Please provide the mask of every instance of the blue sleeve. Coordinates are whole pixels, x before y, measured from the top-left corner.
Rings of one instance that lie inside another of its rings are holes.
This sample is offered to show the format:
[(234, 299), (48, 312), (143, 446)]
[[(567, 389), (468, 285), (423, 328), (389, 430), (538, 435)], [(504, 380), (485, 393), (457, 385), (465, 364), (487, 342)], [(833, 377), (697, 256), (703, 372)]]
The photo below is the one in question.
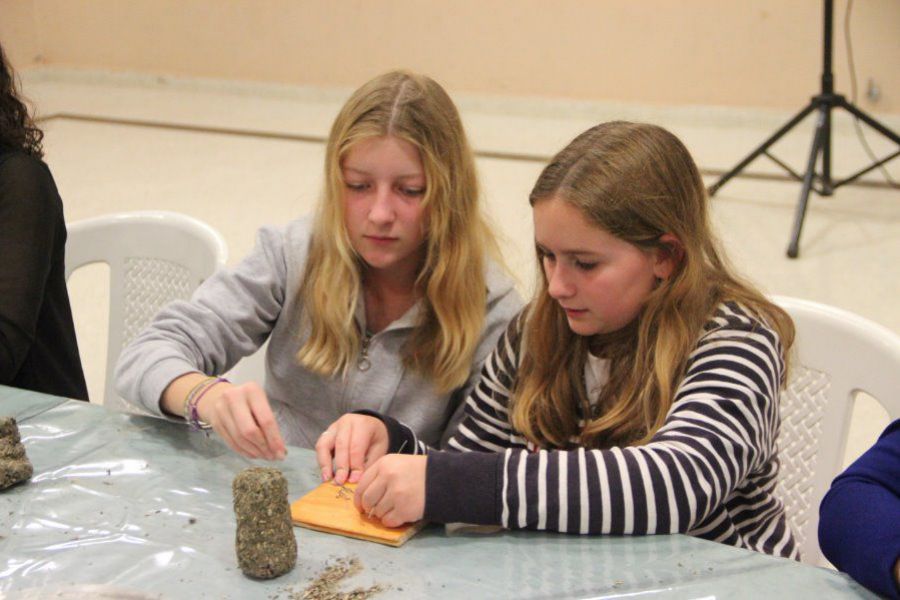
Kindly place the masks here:
[(874, 592), (890, 598), (900, 598), (897, 585), (893, 577), (893, 568), (900, 555), (900, 419), (896, 419), (882, 434), (877, 443), (834, 480), (820, 507), (819, 544), (825, 556), (837, 567)]

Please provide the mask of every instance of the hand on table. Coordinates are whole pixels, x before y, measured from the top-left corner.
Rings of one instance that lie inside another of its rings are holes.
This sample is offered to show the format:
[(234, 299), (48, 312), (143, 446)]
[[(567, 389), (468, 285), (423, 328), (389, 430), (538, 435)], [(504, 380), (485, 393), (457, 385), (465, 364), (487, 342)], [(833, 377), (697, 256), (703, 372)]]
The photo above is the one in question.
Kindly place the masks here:
[(282, 460), (286, 454), (286, 448), (265, 393), (259, 385), (252, 381), (241, 385), (218, 384), (209, 389), (197, 404), (197, 413), (201, 420), (210, 424), (232, 449), (241, 454), (250, 458), (263, 458), (269, 460)]
[(387, 527), (396, 527), (421, 520), (424, 516), (427, 455), (412, 455), (390, 454), (382, 457), (365, 470), (354, 493), (354, 504), (360, 512), (378, 519)]
[(338, 419), (321, 434), (315, 446), (315, 450), (323, 481), (333, 480), (338, 485), (358, 482), (367, 466), (386, 454), (389, 446), (389, 438), (386, 426), (381, 420), (367, 415), (347, 414)]

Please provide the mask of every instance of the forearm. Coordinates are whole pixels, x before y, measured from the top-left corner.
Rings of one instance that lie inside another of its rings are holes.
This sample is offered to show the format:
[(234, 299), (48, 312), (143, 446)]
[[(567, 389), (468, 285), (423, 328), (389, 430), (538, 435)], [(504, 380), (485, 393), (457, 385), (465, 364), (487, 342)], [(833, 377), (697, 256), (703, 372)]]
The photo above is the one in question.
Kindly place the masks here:
[(353, 413), (373, 417), (382, 421), (387, 430), (389, 439), (388, 448), (388, 453), (405, 454), (410, 454), (415, 455), (428, 453), (429, 448), (423, 441), (419, 440), (414, 431), (403, 423), (392, 417), (370, 410), (360, 410)]
[(900, 503), (891, 493), (868, 482), (848, 480), (832, 488), (823, 500), (820, 511), (819, 532), (819, 543), (824, 555), (839, 569), (847, 573), (867, 587), (889, 597), (897, 597), (896, 581), (898, 556), (900, 552), (900, 529), (895, 525)]
[(504, 525), (502, 509), (503, 504), (502, 473), (506, 455), (498, 453), (472, 452), (463, 453), (447, 452), (431, 452), (427, 458), (424, 518), (429, 521), (443, 523), (460, 522), (484, 525)]
[[(646, 534), (688, 532), (721, 504), (714, 491), (729, 492), (723, 482), (724, 473), (699, 467), (705, 460), (694, 451), (658, 444), (653, 447), (560, 451), (509, 449), (502, 453), (462, 452), (429, 453), (426, 490), (426, 518), (438, 522), (460, 521), (483, 524), (497, 524), (510, 529), (533, 529), (585, 534)], [(457, 504), (456, 498), (463, 498), (466, 502)]]
[[(172, 416), (183, 417), (185, 403), (191, 391), (210, 378), (202, 373), (195, 372), (183, 375), (175, 379), (165, 388), (160, 399), (160, 407), (163, 413)], [(230, 384), (226, 382), (217, 382), (209, 389), (205, 390), (202, 400), (207, 400), (222, 393)], [(200, 409), (198, 404), (198, 413)]]
[(196, 408), (188, 414), (192, 427), (197, 425), (195, 418), (208, 425), (234, 450), (250, 458), (261, 458), (269, 460), (280, 460), (284, 458), (286, 449), (273, 413), (263, 390), (259, 385), (252, 382), (235, 386), (226, 380), (193, 372), (178, 377), (167, 386), (161, 396), (159, 406), (162, 413), (177, 416), (185, 416), (187, 402)]
[(898, 564), (900, 557), (900, 530), (896, 517), (900, 509), (900, 497), (898, 493), (898, 439), (900, 428), (895, 423), (885, 436), (833, 482), (820, 507), (819, 543), (823, 553), (838, 569), (846, 572), (867, 587), (889, 597), (900, 597), (898, 586)]
[(900, 529), (896, 517), (900, 512), (900, 420), (895, 420), (885, 431), (874, 446), (867, 451), (836, 479), (820, 505), (819, 544), (823, 553), (837, 568), (848, 573), (869, 588), (889, 597), (900, 597), (900, 590), (897, 586), (900, 554)]

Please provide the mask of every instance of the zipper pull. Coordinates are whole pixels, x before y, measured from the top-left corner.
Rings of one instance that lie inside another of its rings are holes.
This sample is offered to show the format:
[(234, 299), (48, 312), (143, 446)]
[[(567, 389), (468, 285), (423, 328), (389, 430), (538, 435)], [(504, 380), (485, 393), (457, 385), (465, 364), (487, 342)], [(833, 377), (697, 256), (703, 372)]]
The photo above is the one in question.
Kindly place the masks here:
[(371, 341), (372, 335), (368, 330), (364, 334), (360, 351), (360, 356), (358, 362), (358, 369), (363, 372), (367, 371), (371, 367), (371, 363), (368, 357), (369, 346)]

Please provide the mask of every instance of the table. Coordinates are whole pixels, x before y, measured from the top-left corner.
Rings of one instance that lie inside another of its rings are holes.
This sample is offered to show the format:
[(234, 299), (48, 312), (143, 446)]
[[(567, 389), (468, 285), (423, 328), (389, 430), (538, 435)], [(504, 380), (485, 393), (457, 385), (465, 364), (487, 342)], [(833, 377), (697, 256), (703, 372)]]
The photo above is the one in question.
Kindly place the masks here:
[[(0, 386), (0, 416), (16, 416), (27, 453), (36, 470), (31, 481), (0, 492), (0, 598), (74, 597), (191, 598), (300, 598), (305, 587), (335, 559), (357, 557), (364, 570), (342, 584), (342, 591), (378, 583), (388, 587), (374, 598), (615, 598), (641, 596), (657, 598), (862, 597), (874, 597), (843, 574), (683, 535), (596, 537), (533, 532), (449, 535), (442, 526), (429, 526), (399, 549), (295, 527), (299, 559), (293, 571), (273, 581), (255, 581), (244, 576), (237, 566), (234, 548), (235, 523), (231, 488), (233, 477), (247, 466), (269, 464), (239, 457), (215, 437), (189, 431), (182, 424), (110, 411), (95, 405)], [(286, 460), (277, 464), (289, 482), (290, 499), (294, 500), (318, 484), (318, 471), (312, 451), (290, 447)]]

